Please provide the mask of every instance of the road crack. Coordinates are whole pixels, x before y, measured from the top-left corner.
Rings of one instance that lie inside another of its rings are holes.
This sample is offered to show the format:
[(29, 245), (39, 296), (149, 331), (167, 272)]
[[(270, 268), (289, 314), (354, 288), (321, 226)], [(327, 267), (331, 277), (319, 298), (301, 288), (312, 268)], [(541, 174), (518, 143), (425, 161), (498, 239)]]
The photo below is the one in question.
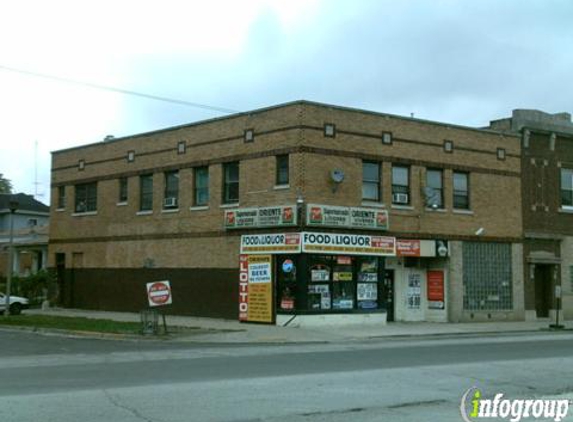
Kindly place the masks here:
[(357, 407), (358, 408), (340, 409), (336, 410), (324, 411), (308, 412), (300, 414), (300, 416), (307, 417), (311, 416), (324, 415), (329, 415), (353, 413), (361, 412), (366, 410), (365, 408)]
[(102, 391), (108, 400), (113, 406), (128, 412), (137, 418), (143, 421), (148, 422), (160, 422), (160, 421), (149, 418), (141, 414), (138, 410), (126, 405), (122, 403), (116, 398), (111, 395), (108, 391), (104, 389)]
[(411, 407), (429, 406), (441, 404), (446, 403), (448, 403), (448, 401), (443, 399), (439, 399), (435, 400), (417, 401), (412, 402), (408, 402), (392, 405), (386, 406), (386, 408), (391, 409), (397, 409)]

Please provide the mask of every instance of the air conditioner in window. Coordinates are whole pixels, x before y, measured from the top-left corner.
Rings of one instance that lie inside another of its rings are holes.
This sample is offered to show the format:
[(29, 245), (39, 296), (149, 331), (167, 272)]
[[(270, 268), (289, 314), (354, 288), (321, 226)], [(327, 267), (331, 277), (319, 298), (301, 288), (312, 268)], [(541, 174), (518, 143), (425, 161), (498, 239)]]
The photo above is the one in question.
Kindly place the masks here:
[(177, 198), (173, 197), (169, 197), (164, 199), (164, 207), (176, 207), (178, 204)]
[(408, 204), (409, 197), (408, 194), (402, 193), (396, 193), (392, 195), (392, 202), (395, 204)]

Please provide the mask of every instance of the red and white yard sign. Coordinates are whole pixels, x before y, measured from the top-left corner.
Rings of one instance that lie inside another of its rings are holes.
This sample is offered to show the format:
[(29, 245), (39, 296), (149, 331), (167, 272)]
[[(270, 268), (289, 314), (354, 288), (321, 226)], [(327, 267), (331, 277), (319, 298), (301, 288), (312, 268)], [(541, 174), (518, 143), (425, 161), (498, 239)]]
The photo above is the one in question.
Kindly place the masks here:
[(158, 281), (156, 282), (147, 283), (147, 294), (148, 298), (149, 306), (153, 307), (158, 306), (168, 305), (172, 303), (172, 295), (169, 281)]

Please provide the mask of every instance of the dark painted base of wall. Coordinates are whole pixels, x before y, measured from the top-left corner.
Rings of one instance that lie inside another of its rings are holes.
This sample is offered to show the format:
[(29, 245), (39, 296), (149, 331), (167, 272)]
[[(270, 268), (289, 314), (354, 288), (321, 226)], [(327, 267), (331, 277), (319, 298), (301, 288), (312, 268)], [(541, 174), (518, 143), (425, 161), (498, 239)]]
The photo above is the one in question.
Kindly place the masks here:
[(149, 308), (146, 293), (146, 283), (154, 281), (170, 280), (174, 304), (160, 308), (165, 314), (199, 316), (233, 319), (238, 319), (238, 269), (145, 268), (137, 269), (112, 269), (84, 268), (60, 270), (58, 278), (59, 288), (59, 301), (61, 306), (72, 308), (114, 311), (136, 312)]

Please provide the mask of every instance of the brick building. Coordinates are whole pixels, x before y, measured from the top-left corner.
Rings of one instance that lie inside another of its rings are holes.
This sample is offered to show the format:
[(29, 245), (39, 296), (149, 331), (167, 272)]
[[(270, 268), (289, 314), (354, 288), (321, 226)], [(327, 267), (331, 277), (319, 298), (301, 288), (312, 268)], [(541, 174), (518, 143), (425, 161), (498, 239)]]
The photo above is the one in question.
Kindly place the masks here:
[(535, 110), (513, 110), (512, 117), (490, 122), (490, 128), (507, 133), (515, 133), (522, 137), (522, 180), (524, 251), (525, 309), (527, 319), (548, 318), (555, 319), (555, 312), (557, 308), (556, 293), (562, 296), (562, 308), (567, 319), (573, 318), (573, 126), (570, 113), (561, 113), (551, 114)]
[(521, 198), (521, 136), (516, 135), (303, 101), (296, 102), (55, 152), (52, 165), (52, 196), (49, 265), (58, 269), (63, 305), (76, 307), (136, 311), (146, 307), (145, 282), (170, 279), (174, 299), (168, 312), (252, 320), (303, 323), (336, 319), (454, 321), (524, 319), (524, 279)]

